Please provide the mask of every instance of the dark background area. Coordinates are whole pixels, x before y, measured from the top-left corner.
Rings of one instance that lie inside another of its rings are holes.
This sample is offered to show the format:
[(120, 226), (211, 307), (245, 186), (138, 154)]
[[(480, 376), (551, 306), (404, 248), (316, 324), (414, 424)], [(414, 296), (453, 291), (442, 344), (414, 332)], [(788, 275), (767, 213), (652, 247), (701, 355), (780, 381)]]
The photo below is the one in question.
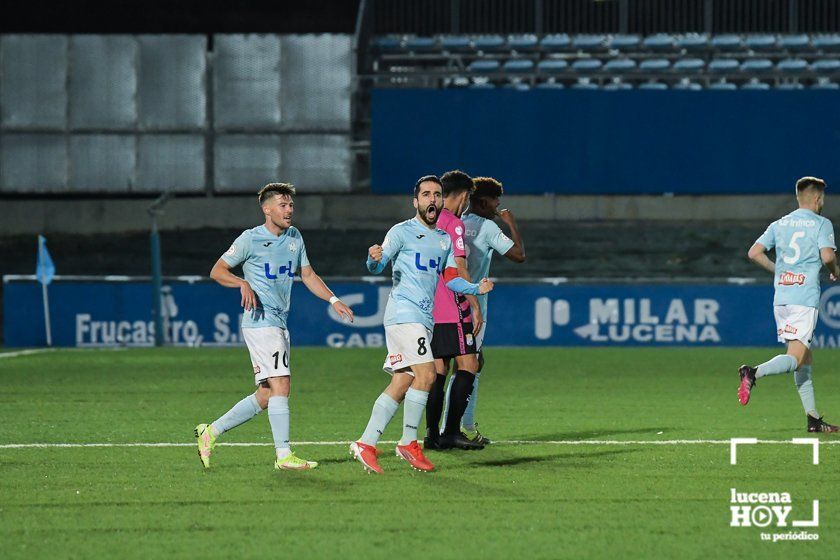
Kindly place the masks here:
[(129, 33), (133, 34), (158, 33), (193, 33), (201, 34), (226, 33), (353, 33), (360, 0), (307, 0), (303, 2), (255, 0), (232, 0), (225, 2), (190, 0), (176, 0), (167, 2), (150, 0), (120, 0), (113, 2), (98, 0), (78, 0), (65, 2), (3, 2), (0, 14), (0, 33)]

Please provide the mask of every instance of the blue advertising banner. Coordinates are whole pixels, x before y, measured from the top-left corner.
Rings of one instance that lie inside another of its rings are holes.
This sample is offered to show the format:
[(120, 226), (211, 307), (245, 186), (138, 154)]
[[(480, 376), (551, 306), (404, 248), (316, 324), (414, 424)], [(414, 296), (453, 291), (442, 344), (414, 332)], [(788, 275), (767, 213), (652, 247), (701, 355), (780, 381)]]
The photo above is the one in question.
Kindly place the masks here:
[[(692, 345), (715, 346), (766, 346), (776, 343), (776, 331), (772, 311), (772, 285), (625, 285), (580, 285), (537, 283), (499, 283), (490, 298), (485, 344), (511, 346), (671, 346)], [(54, 345), (76, 347), (107, 346), (147, 346), (153, 343), (154, 328), (151, 316), (151, 285), (145, 282), (82, 282), (57, 280), (50, 287), (53, 337)], [(331, 288), (355, 311), (356, 319), (352, 325), (341, 320), (326, 303), (314, 297), (298, 282), (293, 290), (289, 327), (293, 344), (338, 347), (384, 347), (382, 319), (389, 292), (389, 284), (360, 282), (330, 282)], [(170, 282), (165, 285), (163, 306), (168, 339), (174, 345), (221, 346), (242, 344), (238, 326), (241, 314), (239, 293), (208, 282)], [(4, 303), (5, 346), (13, 347), (44, 346), (45, 334), (40, 285), (34, 281), (10, 281), (5, 284)], [(814, 346), (836, 347), (840, 338), (840, 286), (828, 286), (823, 293)]]

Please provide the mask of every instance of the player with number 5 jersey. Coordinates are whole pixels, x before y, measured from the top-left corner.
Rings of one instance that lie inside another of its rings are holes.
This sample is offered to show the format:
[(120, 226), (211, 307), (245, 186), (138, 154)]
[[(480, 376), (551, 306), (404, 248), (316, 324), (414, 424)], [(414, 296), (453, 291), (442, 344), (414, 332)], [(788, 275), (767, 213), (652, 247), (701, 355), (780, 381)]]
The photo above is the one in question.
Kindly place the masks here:
[(403, 435), (395, 449), (396, 455), (419, 471), (430, 471), (435, 468), (425, 457), (417, 441), (417, 432), (435, 376), (434, 360), (431, 348), (433, 321), (432, 309), (439, 275), (443, 275), (448, 288), (457, 293), (477, 295), (489, 292), (494, 285), (486, 278), (475, 284), (458, 276), (449, 235), (435, 226), (443, 205), (441, 182), (434, 174), (419, 178), (414, 188), (413, 203), (416, 212), (414, 217), (392, 227), (381, 245), (373, 245), (368, 249), (367, 269), (374, 274), (382, 273), (389, 262), (392, 266), (393, 286), (386, 305), (384, 320), (387, 355), (384, 369), (392, 375), (390, 384), (376, 400), (368, 423), (361, 437), (350, 445), (350, 453), (368, 472), (383, 473), (378, 461), (377, 442), (404, 399)]
[[(748, 256), (757, 265), (774, 274), (774, 312), (778, 341), (787, 345), (787, 352), (755, 367), (744, 365), (739, 368), (740, 383), (738, 393), (739, 400), (742, 405), (748, 404), (757, 379), (772, 375), (792, 373), (806, 414), (807, 432), (838, 432), (838, 427), (824, 422), (816, 408), (812, 374), (812, 352), (810, 348), (817, 322), (820, 299), (820, 271), (825, 265), (833, 282), (840, 276), (840, 268), (837, 261), (833, 226), (831, 221), (821, 215), (824, 203), (826, 185), (823, 180), (813, 177), (804, 177), (796, 183), (796, 197), (800, 207), (772, 223), (750, 248)], [(765, 253), (772, 248), (776, 250), (776, 261), (771, 261)]]
[[(249, 349), (257, 391), (244, 398), (212, 424), (199, 424), (195, 429), (200, 459), (204, 467), (208, 468), (216, 440), (222, 434), (249, 420), (266, 408), (276, 450), (275, 470), (307, 470), (317, 467), (317, 463), (298, 458), (291, 450), (289, 441), (290, 423), (289, 399), (291, 374), (290, 363), (290, 337), (286, 322), (289, 311), (292, 286), (295, 277), (299, 276), (304, 285), (316, 296), (330, 303), (340, 316), (352, 322), (353, 312), (333, 294), (313, 269), (309, 261), (300, 231), (291, 225), (294, 208), (294, 186), (283, 183), (270, 183), (259, 191), (259, 202), (265, 217), (264, 224), (244, 231), (213, 267), (210, 277), (223, 286), (240, 289), (243, 312), (241, 333)], [(237, 277), (230, 269), (241, 265), (244, 278)]]

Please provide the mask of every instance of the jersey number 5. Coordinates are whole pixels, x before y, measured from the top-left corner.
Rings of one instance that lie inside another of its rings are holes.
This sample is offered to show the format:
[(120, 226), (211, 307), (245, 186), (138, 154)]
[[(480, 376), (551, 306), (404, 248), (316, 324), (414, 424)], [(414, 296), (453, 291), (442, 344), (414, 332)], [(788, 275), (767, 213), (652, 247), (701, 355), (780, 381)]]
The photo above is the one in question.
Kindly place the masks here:
[(799, 259), (801, 255), (801, 249), (797, 242), (798, 239), (805, 236), (805, 231), (798, 231), (793, 233), (788, 246), (794, 250), (793, 256), (789, 257), (783, 257), (784, 262), (788, 264), (792, 264), (796, 263)]

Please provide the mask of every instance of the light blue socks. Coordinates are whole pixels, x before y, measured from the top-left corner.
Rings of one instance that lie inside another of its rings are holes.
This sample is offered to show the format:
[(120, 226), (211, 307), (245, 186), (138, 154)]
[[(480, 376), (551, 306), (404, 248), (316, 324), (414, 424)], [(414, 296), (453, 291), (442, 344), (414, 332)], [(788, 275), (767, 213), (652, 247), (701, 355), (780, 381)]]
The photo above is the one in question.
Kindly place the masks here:
[(812, 380), (812, 365), (804, 365), (794, 372), (794, 378), (805, 412), (815, 418), (820, 418), (816, 408), (814, 390)]
[(359, 441), (368, 445), (375, 446), (389, 423), (397, 411), (399, 404), (386, 394), (382, 393), (376, 400), (374, 404), (370, 419), (364, 432)]
[(407, 392), (404, 401), (404, 419), (403, 434), (399, 444), (402, 445), (408, 445), (412, 442), (417, 441), (418, 429), (419, 424), (422, 417), (428, 400), (429, 392), (417, 390), (412, 387)]
[(238, 426), (248, 421), (261, 412), (262, 410), (255, 395), (251, 394), (240, 401), (211, 425), (217, 436)]
[(782, 355), (779, 355), (764, 363), (757, 366), (756, 378), (765, 377), (763, 376), (794, 372), (797, 366), (797, 361), (793, 356), (786, 354)]
[(290, 424), (290, 414), (288, 402), (288, 397), (278, 396), (271, 396), (268, 402), (268, 416), (278, 458), (283, 458), (291, 453), (289, 440)]

